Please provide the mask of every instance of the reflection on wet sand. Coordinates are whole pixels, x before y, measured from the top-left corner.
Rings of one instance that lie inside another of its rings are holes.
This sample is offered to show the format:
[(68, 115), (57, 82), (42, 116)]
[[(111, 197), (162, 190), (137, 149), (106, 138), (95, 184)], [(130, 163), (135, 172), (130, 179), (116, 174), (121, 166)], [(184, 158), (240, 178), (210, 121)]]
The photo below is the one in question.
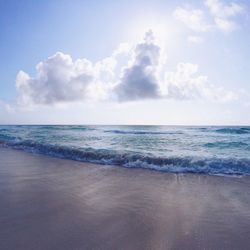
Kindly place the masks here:
[(0, 148), (0, 198), (1, 202), (0, 211), (0, 249), (246, 249), (250, 243), (250, 181), (249, 177), (237, 178), (222, 177), (199, 175), (177, 175), (137, 169), (127, 169), (119, 167), (107, 167), (29, 154), (20, 151)]

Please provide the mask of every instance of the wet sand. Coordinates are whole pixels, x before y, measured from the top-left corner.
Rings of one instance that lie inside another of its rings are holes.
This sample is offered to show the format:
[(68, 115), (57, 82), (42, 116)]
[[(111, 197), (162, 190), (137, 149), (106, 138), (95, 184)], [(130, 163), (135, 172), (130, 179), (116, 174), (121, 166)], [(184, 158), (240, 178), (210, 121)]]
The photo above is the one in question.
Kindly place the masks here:
[(0, 249), (92, 249), (250, 249), (250, 177), (236, 178), (200, 175), (177, 175), (139, 169), (127, 169), (119, 167), (102, 166), (30, 154), (12, 149), (0, 148)]

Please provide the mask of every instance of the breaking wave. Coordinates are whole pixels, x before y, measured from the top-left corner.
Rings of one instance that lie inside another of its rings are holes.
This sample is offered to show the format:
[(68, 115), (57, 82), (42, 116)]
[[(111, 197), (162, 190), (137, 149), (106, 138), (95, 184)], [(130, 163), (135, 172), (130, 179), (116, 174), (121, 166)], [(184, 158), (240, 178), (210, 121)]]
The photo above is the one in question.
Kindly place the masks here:
[(127, 152), (121, 152), (113, 150), (86, 148), (76, 148), (63, 146), (43, 144), (27, 140), (25, 141), (11, 141), (13, 142), (0, 141), (1, 146), (9, 147), (34, 153), (42, 154), (56, 157), (80, 161), (94, 163), (109, 165), (114, 165), (132, 168), (141, 168), (174, 173), (198, 173), (220, 175), (250, 175), (250, 159), (226, 158), (216, 158), (180, 157), (155, 157), (150, 155), (146, 155)]

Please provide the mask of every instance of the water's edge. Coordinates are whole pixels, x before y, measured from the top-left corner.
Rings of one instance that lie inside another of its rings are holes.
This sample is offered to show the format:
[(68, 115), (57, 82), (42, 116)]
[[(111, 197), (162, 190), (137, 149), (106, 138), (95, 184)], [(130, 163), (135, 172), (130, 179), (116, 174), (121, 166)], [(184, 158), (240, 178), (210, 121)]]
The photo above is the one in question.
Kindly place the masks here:
[(235, 159), (231, 158), (223, 159), (218, 158), (210, 159), (211, 158), (204, 159), (197, 157), (170, 157), (166, 158), (158, 157), (153, 157), (126, 153), (122, 154), (103, 149), (98, 150), (91, 148), (86, 148), (85, 150), (75, 149), (63, 146), (48, 145), (44, 145), (29, 141), (21, 142), (6, 142), (0, 141), (0, 147), (5, 147), (20, 150), (34, 154), (44, 155), (64, 159), (97, 164), (119, 166), (129, 168), (139, 168), (172, 173), (182, 173), (203, 174), (229, 176), (246, 176), (250, 175), (250, 170), (248, 166), (250, 166), (250, 160), (246, 159)]
[(194, 127), (148, 126), (69, 126), (66, 125), (57, 126), (42, 125), (40, 126), (0, 126), (0, 146), (22, 150), (33, 153), (47, 155), (55, 157), (79, 161), (99, 164), (120, 166), (130, 168), (140, 168), (173, 173), (199, 173), (213, 175), (239, 176), (250, 175), (250, 127)]

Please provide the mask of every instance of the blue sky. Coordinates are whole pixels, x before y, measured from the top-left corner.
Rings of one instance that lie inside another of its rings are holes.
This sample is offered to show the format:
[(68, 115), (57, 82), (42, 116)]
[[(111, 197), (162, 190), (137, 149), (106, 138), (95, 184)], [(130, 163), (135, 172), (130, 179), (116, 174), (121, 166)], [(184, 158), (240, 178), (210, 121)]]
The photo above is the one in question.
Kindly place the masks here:
[(0, 1), (0, 53), (2, 57), (0, 64), (0, 123), (8, 124), (15, 123), (35, 124), (39, 123), (96, 124), (244, 124), (250, 124), (250, 60), (250, 34), (249, 1), (210, 0), (198, 1), (72, 1), (63, 0), (59, 1)]

